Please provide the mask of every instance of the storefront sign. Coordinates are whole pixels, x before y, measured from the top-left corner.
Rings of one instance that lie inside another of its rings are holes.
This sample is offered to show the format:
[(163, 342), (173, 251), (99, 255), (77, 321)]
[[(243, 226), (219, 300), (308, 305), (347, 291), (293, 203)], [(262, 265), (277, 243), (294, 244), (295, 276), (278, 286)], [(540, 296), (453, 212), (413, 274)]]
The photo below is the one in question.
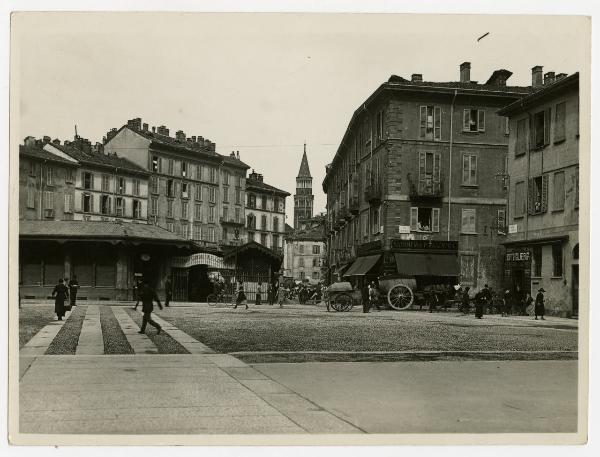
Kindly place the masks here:
[(530, 260), (530, 252), (527, 250), (519, 252), (507, 252), (506, 256), (506, 260), (507, 262), (528, 261)]
[(518, 225), (516, 224), (510, 224), (508, 228), (508, 232), (509, 234), (513, 234), (518, 232)]
[(392, 249), (413, 250), (445, 250), (456, 251), (458, 248), (458, 241), (432, 240), (414, 240), (392, 239), (390, 241)]
[(403, 234), (409, 234), (410, 232), (410, 226), (406, 226), (400, 225), (398, 228), (398, 233)]

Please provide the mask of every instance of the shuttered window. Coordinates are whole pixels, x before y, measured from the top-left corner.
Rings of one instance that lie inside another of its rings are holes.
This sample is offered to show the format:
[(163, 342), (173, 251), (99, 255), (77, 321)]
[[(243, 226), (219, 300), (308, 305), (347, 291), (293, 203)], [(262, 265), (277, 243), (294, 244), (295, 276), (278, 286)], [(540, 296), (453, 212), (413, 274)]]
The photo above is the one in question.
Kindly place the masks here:
[(554, 138), (554, 142), (558, 142), (564, 140), (566, 136), (566, 102), (562, 102), (557, 104), (555, 108)]
[(548, 174), (529, 179), (528, 194), (528, 213), (531, 215), (546, 213), (548, 206)]
[(473, 186), (477, 186), (477, 156), (470, 154), (463, 154), (463, 164), (462, 185)]
[(497, 234), (502, 235), (506, 235), (506, 210), (497, 210)]
[(433, 195), (439, 193), (441, 190), (441, 157), (440, 153), (420, 152), (419, 155), (419, 177), (418, 190), (420, 195)]
[(73, 211), (73, 195), (69, 194), (65, 194), (64, 197), (64, 213), (72, 213)]
[(410, 215), (410, 226), (412, 231), (425, 232), (439, 232), (439, 222), (440, 208), (432, 208), (412, 207)]
[(525, 154), (527, 147), (526, 148), (527, 140), (527, 119), (522, 119), (517, 121), (516, 143), (515, 146), (515, 156)]
[(476, 209), (462, 209), (461, 218), (461, 233), (474, 234), (476, 233)]
[(526, 192), (525, 183), (526, 182), (522, 181), (515, 184), (515, 217), (521, 217), (525, 215), (526, 207)]
[(535, 113), (532, 118), (531, 141), (531, 145), (532, 149), (541, 148), (550, 143), (550, 129), (551, 109), (547, 108), (546, 110)]
[(48, 191), (44, 191), (44, 209), (54, 209), (54, 192)]
[(210, 206), (209, 208), (208, 217), (208, 222), (210, 223), (214, 223), (215, 221), (215, 208), (214, 206)]
[(565, 175), (564, 171), (554, 173), (553, 180), (553, 207), (552, 209), (556, 211), (564, 209), (565, 197), (565, 192), (564, 188), (565, 180)]
[(420, 138), (435, 140), (441, 140), (441, 108), (437, 106), (420, 106)]
[(35, 208), (36, 194), (36, 190), (35, 183), (31, 182), (29, 182), (27, 188), (27, 207), (30, 208)]

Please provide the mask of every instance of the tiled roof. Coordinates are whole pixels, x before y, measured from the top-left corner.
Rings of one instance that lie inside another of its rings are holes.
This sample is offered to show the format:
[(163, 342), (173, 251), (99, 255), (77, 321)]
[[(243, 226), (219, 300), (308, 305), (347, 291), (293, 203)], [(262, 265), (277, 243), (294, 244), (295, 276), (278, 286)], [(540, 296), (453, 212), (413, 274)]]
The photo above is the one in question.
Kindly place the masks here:
[(190, 242), (167, 230), (158, 226), (144, 223), (120, 223), (100, 221), (56, 221), (34, 220), (20, 220), (19, 225), (19, 231), (20, 237), (29, 238), (46, 238), (55, 239), (60, 238), (96, 240), (101, 239), (121, 240), (125, 241), (132, 240), (140, 241), (141, 240), (158, 242), (189, 244)]
[(165, 147), (169, 149), (188, 154), (192, 154), (199, 155), (208, 159), (221, 160), (228, 165), (248, 170), (251, 167), (237, 158), (222, 155), (213, 151), (208, 147), (204, 146), (200, 147), (192, 147), (191, 144), (186, 141), (181, 141), (174, 138), (145, 130), (136, 128), (125, 124), (120, 130), (126, 128), (151, 141), (153, 146)]
[(57, 145), (51, 143), (51, 146), (55, 147), (65, 153), (82, 163), (85, 164), (107, 168), (117, 168), (134, 173), (148, 175), (148, 171), (125, 158), (117, 156), (115, 153), (107, 154), (99, 152), (95, 152), (87, 153), (71, 145)]
[(536, 91), (530, 86), (503, 86), (487, 84), (479, 84), (475, 82), (459, 82), (455, 81), (445, 82), (421, 81), (412, 82), (396, 75), (392, 75), (384, 85), (389, 87), (404, 86), (415, 88), (429, 88), (462, 89), (473, 90), (483, 92), (503, 92), (521, 94), (528, 94)]
[(289, 192), (282, 190), (258, 180), (247, 178), (246, 181), (246, 188), (249, 189), (259, 191), (265, 191), (273, 193), (277, 193), (283, 196), (288, 196), (292, 195)]
[(80, 165), (75, 161), (70, 161), (47, 151), (38, 147), (32, 146), (27, 146), (19, 145), (19, 154), (22, 155), (41, 160), (46, 160), (51, 161), (65, 165), (72, 166), (76, 166)]

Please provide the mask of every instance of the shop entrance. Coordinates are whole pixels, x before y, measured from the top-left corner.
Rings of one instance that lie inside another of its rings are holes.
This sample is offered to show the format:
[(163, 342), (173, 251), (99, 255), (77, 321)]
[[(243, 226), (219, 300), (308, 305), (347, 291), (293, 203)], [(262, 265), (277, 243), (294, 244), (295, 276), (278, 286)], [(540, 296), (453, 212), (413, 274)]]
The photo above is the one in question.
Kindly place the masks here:
[(521, 269), (516, 269), (512, 271), (512, 277), (513, 279), (512, 284), (512, 288), (513, 292), (520, 291), (523, 293), (530, 293), (530, 284), (526, 283), (525, 270)]

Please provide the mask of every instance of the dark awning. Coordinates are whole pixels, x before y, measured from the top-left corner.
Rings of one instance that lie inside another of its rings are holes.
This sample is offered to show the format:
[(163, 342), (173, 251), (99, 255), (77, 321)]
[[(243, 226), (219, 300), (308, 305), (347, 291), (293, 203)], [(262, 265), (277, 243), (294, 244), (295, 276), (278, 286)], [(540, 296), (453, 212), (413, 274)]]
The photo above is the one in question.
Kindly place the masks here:
[(381, 256), (379, 253), (378, 255), (374, 255), (362, 257), (357, 258), (352, 265), (344, 275), (345, 276), (360, 276), (365, 275), (373, 268), (380, 258)]
[(457, 256), (452, 254), (437, 254), (415, 253), (394, 253), (398, 274), (403, 274), (411, 276), (459, 276), (460, 270)]

